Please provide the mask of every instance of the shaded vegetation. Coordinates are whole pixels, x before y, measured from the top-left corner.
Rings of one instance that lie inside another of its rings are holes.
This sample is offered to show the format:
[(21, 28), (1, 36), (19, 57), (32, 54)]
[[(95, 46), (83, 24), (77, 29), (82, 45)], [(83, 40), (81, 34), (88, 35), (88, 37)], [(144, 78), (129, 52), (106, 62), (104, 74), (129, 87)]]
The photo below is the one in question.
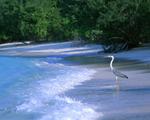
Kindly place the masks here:
[(18, 41), (23, 41), (30, 40), (38, 42), (43, 41), (57, 41), (74, 39), (78, 39), (80, 38), (86, 40), (87, 42), (91, 42), (102, 43), (103, 47), (106, 52), (117, 52), (121, 50), (127, 50), (140, 45), (146, 42), (150, 42), (150, 0), (114, 0), (0, 0), (0, 43)]

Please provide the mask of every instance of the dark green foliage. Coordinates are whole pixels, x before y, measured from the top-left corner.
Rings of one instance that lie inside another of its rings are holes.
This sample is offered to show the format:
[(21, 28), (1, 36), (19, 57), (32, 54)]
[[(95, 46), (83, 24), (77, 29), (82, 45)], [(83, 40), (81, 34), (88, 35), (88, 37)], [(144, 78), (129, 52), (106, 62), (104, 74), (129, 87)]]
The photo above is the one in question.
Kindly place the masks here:
[(16, 35), (17, 36), (19, 37), (20, 35), (19, 28), (19, 24), (20, 16), (19, 9), (20, 9), (18, 4), (17, 1), (12, 0), (11, 2), (7, 1), (6, 1), (2, 4), (0, 6), (1, 11), (0, 12), (0, 39), (2, 42), (6, 40), (11, 41), (13, 39), (17, 39)]
[(150, 0), (0, 0), (0, 42), (5, 42), (25, 40), (44, 41), (68, 40), (81, 38), (89, 42), (95, 42), (103, 44), (105, 51), (110, 52), (116, 52), (122, 50), (127, 50), (131, 48), (136, 47), (140, 45), (145, 42), (150, 42)]
[(140, 44), (141, 43), (150, 38), (147, 36), (150, 35), (145, 32), (150, 30), (147, 29), (150, 28), (150, 19), (149, 14), (150, 16), (149, 6), (150, 8), (149, 0), (135, 0), (131, 1), (129, 0), (123, 1), (119, 0), (115, 0), (113, 1), (112, 1), (105, 3), (103, 8), (104, 12), (99, 11), (100, 14), (98, 19), (97, 22), (98, 22), (97, 25), (98, 28), (103, 30), (103, 34), (104, 33), (101, 38), (101, 43), (103, 43), (106, 47), (108, 46), (112, 46), (113, 48), (110, 47), (110, 50), (108, 48), (108, 51), (120, 51), (122, 49), (128, 49), (139, 46)]
[(51, 38), (52, 39), (56, 37), (58, 37), (58, 35), (55, 36), (54, 33), (57, 33), (59, 28), (61, 28), (62, 17), (59, 15), (59, 11), (57, 7), (56, 6), (56, 1), (40, 0), (32, 0), (34, 1), (28, 0), (30, 1), (22, 0), (3, 0), (2, 2), (1, 0), (0, 9), (1, 9), (0, 14), (0, 42), (6, 42), (30, 40), (37, 41), (43, 41), (47, 40)]
[(20, 21), (21, 23), (20, 28), (21, 34), (23, 39), (32, 40), (46, 39), (45, 38), (47, 34), (48, 22), (48, 21), (46, 17), (47, 17), (47, 13), (46, 15), (44, 11), (42, 8), (36, 8), (33, 6), (29, 6), (31, 7), (26, 7), (23, 13), (22, 14), (22, 20)]
[(95, 29), (90, 30), (90, 33), (94, 33), (91, 31), (96, 31), (96, 34), (91, 34), (91, 35), (87, 37), (91, 40), (93, 40), (94, 39), (91, 38), (95, 38), (94, 40), (100, 42), (100, 43), (104, 45), (104, 49), (109, 52), (114, 51), (116, 52), (121, 50), (128, 49), (138, 46), (142, 43), (150, 39), (149, 32), (150, 30), (148, 30), (150, 27), (150, 16), (149, 18), (150, 13), (149, 8), (150, 10), (150, 1), (148, 0), (132, 0), (134, 1), (126, 0), (127, 1), (115, 0), (110, 1), (104, 0), (89, 0), (89, 5), (90, 11), (92, 11), (96, 14), (98, 14), (98, 18), (96, 15), (95, 19), (96, 19)]
[(131, 48), (139, 46), (141, 43), (146, 42), (150, 40), (150, 7), (150, 1), (148, 0), (124, 0), (126, 1), (120, 0), (81, 0), (59, 0), (59, 4), (61, 8), (61, 12), (63, 16), (69, 18), (70, 22), (70, 27), (74, 29), (70, 30), (73, 32), (76, 31), (78, 36), (88, 40), (90, 42), (97, 42), (103, 44), (105, 50), (109, 52), (114, 51), (116, 52), (122, 50), (127, 50)]

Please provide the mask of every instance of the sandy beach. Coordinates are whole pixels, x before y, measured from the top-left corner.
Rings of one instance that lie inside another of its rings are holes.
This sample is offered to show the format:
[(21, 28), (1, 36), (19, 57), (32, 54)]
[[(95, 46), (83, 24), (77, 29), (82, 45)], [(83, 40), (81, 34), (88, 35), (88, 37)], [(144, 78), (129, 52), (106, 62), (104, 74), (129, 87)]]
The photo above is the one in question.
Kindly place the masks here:
[(82, 83), (82, 85), (76, 86), (75, 89), (74, 89), (70, 91), (66, 94), (78, 100), (80, 100), (88, 104), (92, 104), (96, 106), (96, 110), (100, 112), (103, 115), (97, 120), (148, 120), (150, 117), (150, 102), (149, 104), (150, 83), (149, 79), (150, 73), (145, 70), (146, 69), (140, 70), (135, 69), (137, 68), (127, 71), (122, 68), (122, 72), (128, 75), (129, 79), (124, 79), (120, 80), (120, 92), (116, 91), (115, 77), (113, 75), (110, 71), (109, 67), (107, 68), (98, 68), (98, 65), (94, 66), (89, 65), (97, 71), (93, 77), (92, 80)]

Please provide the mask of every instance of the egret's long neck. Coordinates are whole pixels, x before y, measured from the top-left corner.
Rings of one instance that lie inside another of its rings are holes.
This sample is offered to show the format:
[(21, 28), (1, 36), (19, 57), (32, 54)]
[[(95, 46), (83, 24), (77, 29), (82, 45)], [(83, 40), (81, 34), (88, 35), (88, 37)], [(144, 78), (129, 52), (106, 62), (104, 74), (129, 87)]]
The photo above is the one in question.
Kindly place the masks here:
[(113, 56), (112, 59), (110, 63), (110, 68), (113, 69), (112, 62), (113, 64), (114, 58)]

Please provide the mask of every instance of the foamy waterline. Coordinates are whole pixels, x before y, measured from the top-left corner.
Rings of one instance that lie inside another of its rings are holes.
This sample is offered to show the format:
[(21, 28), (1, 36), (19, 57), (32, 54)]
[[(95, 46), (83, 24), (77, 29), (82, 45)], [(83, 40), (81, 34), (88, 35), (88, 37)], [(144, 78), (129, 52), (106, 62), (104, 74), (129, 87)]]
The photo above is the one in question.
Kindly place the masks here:
[(37, 84), (34, 85), (31, 90), (32, 92), (23, 103), (17, 106), (16, 108), (19, 113), (19, 111), (30, 112), (30, 113), (35, 112), (41, 114), (40, 118), (38, 120), (88, 120), (94, 120), (103, 115), (101, 114), (103, 113), (97, 113), (92, 106), (88, 105), (85, 104), (67, 97), (64, 94), (62, 98), (62, 95), (64, 92), (74, 88), (76, 85), (80, 85), (83, 81), (90, 80), (92, 76), (96, 71), (92, 69), (89, 69), (77, 66), (67, 66), (59, 63), (55, 63), (39, 62), (41, 63), (36, 63), (34, 64), (38, 67), (57, 67), (57, 69), (60, 69), (61, 74), (59, 74), (54, 78), (47, 78), (44, 80), (37, 81)]
[[(50, 111), (41, 117), (39, 120), (96, 120), (98, 118), (104, 116), (102, 115), (104, 114), (95, 112), (93, 108), (91, 107), (93, 106), (86, 105), (82, 103), (79, 101), (72, 100), (72, 99), (67, 97), (61, 98), (63, 97), (57, 97), (57, 99), (59, 104), (56, 104), (55, 107), (57, 108), (59, 107), (59, 109), (57, 109), (58, 110), (52, 112)], [(56, 107), (57, 105), (58, 107)]]

